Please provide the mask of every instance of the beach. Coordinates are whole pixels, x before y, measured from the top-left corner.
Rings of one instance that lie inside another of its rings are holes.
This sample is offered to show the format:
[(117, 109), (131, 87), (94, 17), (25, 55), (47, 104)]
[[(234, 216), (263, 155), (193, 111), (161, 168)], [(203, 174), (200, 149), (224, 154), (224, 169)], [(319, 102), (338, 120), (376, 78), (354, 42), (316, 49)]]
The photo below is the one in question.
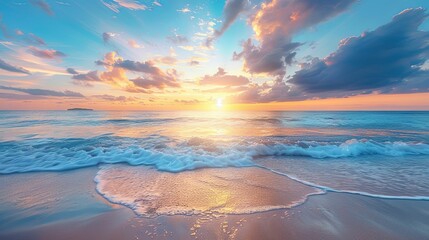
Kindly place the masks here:
[(209, 1), (123, 0), (0, 0), (0, 240), (186, 240), (191, 239), (218, 240), (429, 240), (429, 0), (213, 0)]
[[(424, 239), (428, 237), (429, 221), (429, 202), (414, 200), (389, 200), (343, 193), (334, 193), (330, 192), (312, 195), (298, 205), (292, 207), (245, 214), (204, 213), (191, 215), (176, 214), (145, 217), (140, 216), (127, 207), (109, 202), (97, 193), (94, 180), (98, 167), (76, 170), (60, 173), (30, 173), (7, 176), (0, 176), (1, 182), (8, 181), (8, 189), (1, 188), (0, 239), (286, 239)], [(283, 185), (276, 185), (279, 188), (298, 183), (281, 175)], [(278, 201), (290, 201), (288, 192), (277, 193)], [(256, 193), (251, 191), (246, 195), (241, 195), (241, 201), (245, 202)], [(228, 168), (221, 172), (235, 172), (242, 170)], [(278, 182), (278, 176), (272, 173), (266, 173)], [(195, 175), (204, 174), (205, 170), (197, 170)], [(24, 188), (28, 190), (19, 192), (15, 190)], [(267, 171), (261, 169), (255, 171)]]
[[(143, 112), (4, 111), (0, 123), (0, 239), (338, 239), (425, 239), (429, 237), (429, 160), (429, 135), (427, 131), (428, 112), (271, 112), (249, 113), (213, 113), (202, 116), (197, 112)], [(385, 124), (379, 124), (380, 119), (384, 119)]]

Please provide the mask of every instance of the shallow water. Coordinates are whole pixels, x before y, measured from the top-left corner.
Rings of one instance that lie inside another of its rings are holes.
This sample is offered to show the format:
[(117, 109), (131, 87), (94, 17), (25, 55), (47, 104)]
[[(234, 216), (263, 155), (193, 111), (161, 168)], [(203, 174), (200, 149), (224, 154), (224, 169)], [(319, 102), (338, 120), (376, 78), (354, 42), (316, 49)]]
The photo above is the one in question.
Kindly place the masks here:
[[(101, 164), (125, 163), (134, 166), (141, 165), (152, 166), (159, 171), (173, 172), (194, 171), (201, 168), (260, 167), (285, 175), (302, 183), (327, 191), (349, 192), (378, 197), (429, 199), (429, 112), (221, 112), (154, 112), (78, 111), (0, 111), (0, 174), (12, 174), (20, 172), (49, 171), (62, 171), (93, 166)], [(129, 174), (129, 181), (136, 177)], [(107, 177), (102, 181), (113, 181)], [(105, 198), (113, 197), (106, 194)]]

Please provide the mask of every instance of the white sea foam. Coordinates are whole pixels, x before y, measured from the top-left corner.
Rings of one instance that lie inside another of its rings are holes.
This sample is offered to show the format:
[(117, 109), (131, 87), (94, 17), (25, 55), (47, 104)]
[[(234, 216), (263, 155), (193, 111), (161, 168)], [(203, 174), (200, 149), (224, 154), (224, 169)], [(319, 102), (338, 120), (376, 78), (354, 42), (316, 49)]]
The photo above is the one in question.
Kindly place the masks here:
[(131, 165), (151, 165), (162, 171), (177, 172), (208, 167), (241, 167), (254, 165), (253, 158), (263, 156), (304, 156), (314, 158), (335, 158), (356, 157), (364, 155), (380, 155), (393, 157), (411, 155), (429, 155), (429, 145), (415, 142), (377, 142), (369, 140), (359, 140), (353, 139), (340, 143), (332, 143), (311, 141), (284, 142), (280, 140), (242, 139), (235, 139), (226, 141), (195, 138), (182, 141), (165, 137), (154, 135), (144, 138), (129, 138), (104, 135), (98, 137), (83, 139), (78, 138), (68, 139), (29, 139), (18, 141), (0, 142), (0, 173), (5, 174), (19, 172), (44, 171), (58, 171), (92, 166), (104, 163), (108, 164), (117, 163), (127, 163)]
[(205, 214), (210, 215), (214, 213), (221, 214), (242, 214), (289, 208), (303, 203), (309, 195), (324, 193), (321, 190), (301, 184), (295, 181), (259, 168), (252, 167), (239, 169), (235, 168), (207, 169), (177, 173), (162, 172), (146, 167), (133, 167), (120, 165), (102, 167), (95, 178), (97, 185), (97, 191), (109, 201), (129, 207), (139, 215), (147, 217), (154, 217), (160, 215), (184, 215)]

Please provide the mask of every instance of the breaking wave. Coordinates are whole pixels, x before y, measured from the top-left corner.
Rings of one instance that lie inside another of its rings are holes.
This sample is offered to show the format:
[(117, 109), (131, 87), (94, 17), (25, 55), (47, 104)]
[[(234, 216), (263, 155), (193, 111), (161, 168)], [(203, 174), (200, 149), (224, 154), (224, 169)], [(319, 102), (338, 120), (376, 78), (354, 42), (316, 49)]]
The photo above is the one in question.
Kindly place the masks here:
[(429, 145), (419, 142), (380, 142), (364, 139), (351, 139), (344, 142), (290, 141), (266, 138), (237, 139), (229, 140), (215, 140), (199, 138), (193, 138), (186, 140), (178, 140), (154, 134), (144, 138), (130, 138), (107, 135), (102, 135), (97, 137), (87, 138), (67, 138), (63, 139), (49, 138), (38, 139), (36, 138), (17, 141), (10, 141), (0, 142), (0, 174), (39, 171), (60, 171), (104, 164), (125, 163), (132, 165), (151, 165), (162, 171), (177, 172), (201, 168), (237, 167), (254, 166), (253, 158), (264, 156), (302, 156), (314, 158), (337, 158), (356, 157), (364, 155), (381, 155), (393, 157), (411, 155), (429, 155)]

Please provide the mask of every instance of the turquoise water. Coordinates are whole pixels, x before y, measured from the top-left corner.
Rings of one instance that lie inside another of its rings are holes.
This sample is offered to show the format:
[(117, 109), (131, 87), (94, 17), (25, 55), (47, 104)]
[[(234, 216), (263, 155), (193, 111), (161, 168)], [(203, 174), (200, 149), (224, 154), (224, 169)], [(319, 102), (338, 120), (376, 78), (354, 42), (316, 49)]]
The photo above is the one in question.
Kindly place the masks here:
[(9, 174), (39, 171), (62, 171), (104, 164), (125, 163), (131, 165), (150, 165), (161, 171), (175, 172), (190, 171), (201, 168), (245, 167), (257, 166), (288, 176), (301, 182), (327, 190), (362, 194), (376, 197), (429, 199), (429, 112), (221, 112), (135, 112), (101, 111), (0, 111), (0, 174)]

